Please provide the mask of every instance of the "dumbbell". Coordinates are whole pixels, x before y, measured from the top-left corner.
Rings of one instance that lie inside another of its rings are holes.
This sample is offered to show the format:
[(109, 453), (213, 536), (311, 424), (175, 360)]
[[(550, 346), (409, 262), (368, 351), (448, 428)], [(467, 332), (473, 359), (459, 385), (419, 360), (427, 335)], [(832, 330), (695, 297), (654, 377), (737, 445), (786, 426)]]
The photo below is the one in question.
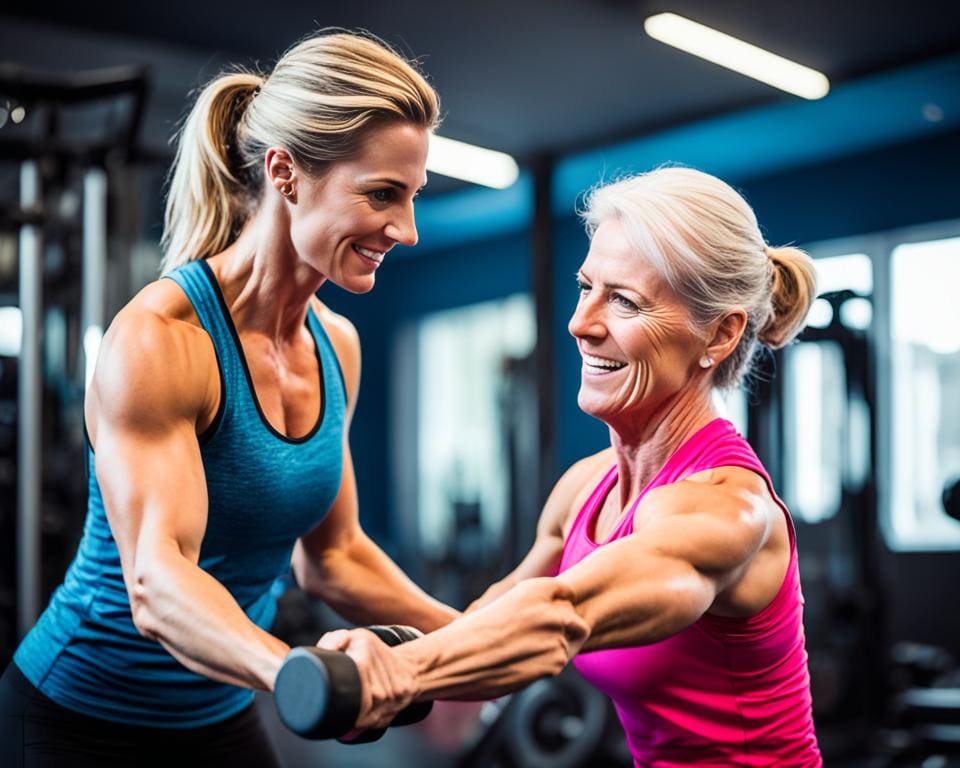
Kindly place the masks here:
[[(286, 657), (277, 675), (274, 692), (275, 704), (281, 720), (287, 728), (304, 738), (315, 739), (337, 738), (349, 743), (366, 743), (380, 738), (387, 729), (373, 729), (357, 732), (353, 729), (361, 707), (361, 680), (355, 662), (345, 653), (305, 646), (293, 649)], [(371, 626), (365, 627), (390, 647), (419, 637), (416, 631), (404, 626)], [(400, 712), (389, 725), (393, 726), (408, 725), (425, 719), (431, 712), (433, 702), (413, 703)]]

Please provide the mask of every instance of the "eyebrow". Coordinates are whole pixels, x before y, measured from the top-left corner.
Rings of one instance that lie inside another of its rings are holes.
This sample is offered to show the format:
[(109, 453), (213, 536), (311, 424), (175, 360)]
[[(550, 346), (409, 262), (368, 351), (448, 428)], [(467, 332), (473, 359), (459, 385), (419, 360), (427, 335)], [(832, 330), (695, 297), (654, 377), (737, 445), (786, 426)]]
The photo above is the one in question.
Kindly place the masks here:
[[(365, 181), (372, 184), (381, 183), (390, 185), (399, 189), (402, 191), (407, 191), (409, 187), (406, 183), (398, 180), (386, 177), (378, 177), (376, 178), (366, 179)], [(426, 185), (427, 181), (425, 179), (423, 183), (417, 191), (422, 190)]]
[[(645, 294), (635, 287), (617, 283), (610, 283), (602, 282), (604, 287), (609, 290), (624, 290), (629, 291), (639, 296), (644, 302), (649, 302), (648, 298)], [(593, 283), (594, 281), (585, 274), (582, 270), (578, 270), (576, 277), (585, 279), (589, 282)]]

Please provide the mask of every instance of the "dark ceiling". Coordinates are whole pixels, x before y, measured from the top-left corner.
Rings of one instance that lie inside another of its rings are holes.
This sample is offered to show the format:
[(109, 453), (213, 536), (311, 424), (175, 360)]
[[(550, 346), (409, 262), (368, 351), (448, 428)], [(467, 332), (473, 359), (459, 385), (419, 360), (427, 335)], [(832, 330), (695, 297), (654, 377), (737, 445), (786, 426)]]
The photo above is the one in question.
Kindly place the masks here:
[[(522, 161), (539, 152), (558, 152), (589, 146), (761, 103), (795, 98), (665, 46), (645, 36), (642, 20), (650, 14), (670, 9), (821, 70), (836, 83), (960, 50), (960, 2), (859, 0), (727, 0), (518, 0), (386, 2), (375, 0), (344, 2), (285, 0), (246, 5), (224, 0), (163, 0), (153, 3), (124, 3), (115, 1), (6, 0), (3, 13), (11, 24), (44, 25), (78, 37), (95, 34), (97, 40), (125, 40), (128, 46), (165, 46), (204, 62), (232, 60), (268, 64), (289, 44), (318, 26), (366, 27), (421, 61), (444, 99), (446, 135), (514, 153)], [(50, 46), (32, 57), (50, 67), (76, 67), (62, 46)], [(172, 88), (184, 95), (202, 73), (186, 68), (186, 81)], [(168, 109), (182, 108), (182, 98)]]

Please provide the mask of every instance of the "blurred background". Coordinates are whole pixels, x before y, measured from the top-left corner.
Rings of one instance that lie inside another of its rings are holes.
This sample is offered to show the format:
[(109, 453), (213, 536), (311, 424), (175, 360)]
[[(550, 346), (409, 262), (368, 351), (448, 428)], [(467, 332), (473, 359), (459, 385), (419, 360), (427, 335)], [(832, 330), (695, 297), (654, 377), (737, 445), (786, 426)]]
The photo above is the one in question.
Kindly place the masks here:
[[(565, 329), (578, 295), (572, 278), (589, 245), (575, 213), (579, 195), (600, 180), (674, 161), (712, 172), (737, 186), (753, 205), (770, 244), (798, 243), (817, 259), (821, 293), (799, 342), (768, 358), (748, 391), (733, 393), (721, 405), (760, 454), (796, 519), (815, 716), (828, 766), (960, 765), (960, 600), (960, 185), (960, 4), (941, 0), (762, 2), (758, 0), (488, 0), (481, 2), (274, 2), (257, 10), (221, 0), (139, 4), (6, 1), (0, 13), (0, 666), (59, 583), (79, 540), (85, 509), (83, 394), (89, 361), (112, 314), (158, 273), (164, 178), (173, 154), (169, 139), (191, 102), (188, 94), (230, 63), (267, 67), (289, 44), (320, 26), (366, 27), (421, 63), (444, 100), (443, 136), (511, 155), (519, 174), (494, 188), (433, 173), (416, 206), (420, 244), (390, 253), (371, 296), (351, 296), (325, 285), (320, 298), (352, 320), (362, 337), (364, 375), (352, 435), (364, 527), (427, 591), (460, 608), (513, 566), (529, 546), (545, 493), (567, 465), (607, 444), (607, 431), (576, 408), (580, 358)], [(306, 743), (282, 730), (267, 699), (259, 701), (287, 765), (543, 766), (630, 765), (606, 700), (566, 676), (487, 705), (439, 705), (432, 719), (361, 747)], [(677, 13), (820, 71), (830, 82), (822, 98), (801, 98), (658, 42), (645, 32), (644, 19), (663, 12)], [(306, 644), (343, 621), (284, 581), (277, 634)]]

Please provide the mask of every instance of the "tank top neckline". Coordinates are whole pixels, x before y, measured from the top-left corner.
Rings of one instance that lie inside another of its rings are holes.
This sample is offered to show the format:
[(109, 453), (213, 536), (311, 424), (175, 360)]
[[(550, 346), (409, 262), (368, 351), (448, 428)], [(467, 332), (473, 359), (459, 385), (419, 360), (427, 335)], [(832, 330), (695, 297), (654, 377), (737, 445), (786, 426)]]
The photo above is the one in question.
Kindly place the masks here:
[[(633, 500), (626, 511), (619, 518), (601, 542), (596, 539), (596, 526), (602, 506), (618, 478), (618, 468), (615, 463), (604, 476), (581, 510), (584, 540), (592, 547), (596, 548), (608, 544), (616, 538), (626, 526), (632, 526), (632, 519), (640, 502), (650, 490), (662, 484), (661, 479), (679, 463), (686, 460), (690, 452), (696, 448), (700, 441), (707, 433), (720, 427), (725, 427), (729, 423), (721, 417), (717, 417), (698, 429), (682, 442), (678, 448), (671, 454), (660, 469)], [(575, 521), (574, 528), (578, 525)]]
[(327, 400), (325, 381), (325, 373), (319, 339), (311, 321), (319, 324), (312, 307), (308, 305), (305, 323), (313, 342), (317, 365), (319, 385), (319, 411), (315, 422), (310, 430), (302, 436), (290, 436), (276, 429), (267, 418), (259, 400), (244, 350), (237, 330), (217, 277), (206, 260), (200, 260), (201, 266), (214, 292), (226, 325), (232, 338), (235, 351), (243, 369), (249, 393), (262, 424), (274, 436), (285, 443), (300, 444), (307, 442), (316, 435), (324, 422)]

